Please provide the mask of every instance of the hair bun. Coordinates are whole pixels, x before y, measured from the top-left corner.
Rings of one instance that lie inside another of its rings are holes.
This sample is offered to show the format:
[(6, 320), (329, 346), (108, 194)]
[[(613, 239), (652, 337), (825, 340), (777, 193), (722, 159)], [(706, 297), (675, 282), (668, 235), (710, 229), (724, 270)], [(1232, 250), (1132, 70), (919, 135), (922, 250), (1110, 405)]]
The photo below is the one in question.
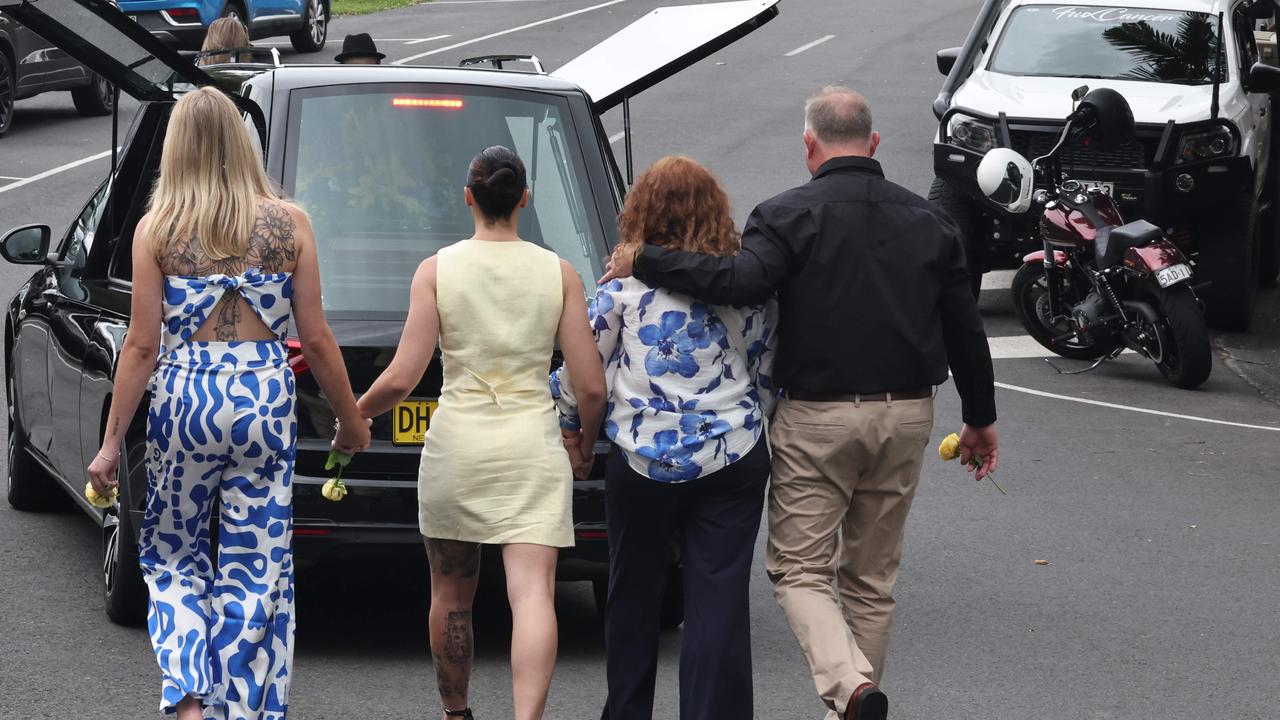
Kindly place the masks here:
[(492, 173), (485, 182), (486, 186), (491, 188), (511, 182), (516, 179), (516, 172), (508, 166), (505, 166)]

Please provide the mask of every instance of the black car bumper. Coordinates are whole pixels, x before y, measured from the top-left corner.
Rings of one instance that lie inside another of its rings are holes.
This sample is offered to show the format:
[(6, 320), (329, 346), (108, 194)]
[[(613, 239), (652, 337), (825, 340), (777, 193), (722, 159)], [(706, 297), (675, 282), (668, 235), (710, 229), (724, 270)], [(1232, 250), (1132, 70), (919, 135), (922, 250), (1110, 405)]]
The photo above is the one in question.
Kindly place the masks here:
[[(321, 488), (328, 478), (295, 475), (293, 481), (294, 540), (296, 561), (302, 566), (335, 555), (367, 555), (368, 551), (421, 548), (423, 541), (417, 521), (417, 487), (416, 482), (346, 479), (350, 492), (340, 503), (323, 499)], [(590, 581), (606, 579), (608, 570), (608, 548), (604, 511), (604, 480), (575, 481), (573, 491), (575, 545), (561, 551), (556, 578), (563, 581)]]

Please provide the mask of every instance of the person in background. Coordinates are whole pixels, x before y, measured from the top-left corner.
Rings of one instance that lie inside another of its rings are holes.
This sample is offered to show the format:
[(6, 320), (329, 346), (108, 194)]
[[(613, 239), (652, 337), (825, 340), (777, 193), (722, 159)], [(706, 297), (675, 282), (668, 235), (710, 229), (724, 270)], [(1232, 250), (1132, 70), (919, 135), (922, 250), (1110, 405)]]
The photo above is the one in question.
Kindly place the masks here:
[(482, 544), (501, 545), (512, 617), (511, 666), (516, 720), (541, 720), (555, 664), (557, 638), (554, 593), (558, 548), (573, 546), (572, 466), (558, 427), (556, 410), (546, 379), (557, 339), (579, 398), (584, 428), (575, 453), (591, 452), (603, 416), (605, 379), (587, 321), (584, 286), (573, 267), (550, 251), (522, 240), (517, 233), (520, 212), (530, 201), (524, 164), (512, 150), (496, 145), (479, 153), (470, 164), (464, 195), (475, 225), (474, 234), (422, 262), (413, 279), (406, 323), (393, 361), (359, 401), (360, 412), (369, 419), (390, 411), (417, 387), (439, 343), (445, 381), (424, 443), (419, 480), (419, 526), (425, 541), (431, 576), (430, 643), (445, 718), (471, 718), (469, 694), (473, 641), (471, 613), (478, 580)]
[(946, 381), (949, 367), (961, 399), (964, 426), (960, 436), (962, 462), (979, 457), (976, 480), (996, 470), (998, 456), (993, 371), (987, 339), (970, 286), (962, 239), (952, 221), (926, 200), (886, 180), (874, 155), (879, 141), (866, 100), (852, 90), (832, 86), (807, 102), (803, 140), (811, 181), (758, 205), (748, 221), (739, 254), (715, 256), (631, 242), (616, 247), (605, 280), (632, 274), (647, 284), (676, 290), (711, 303), (757, 303), (778, 293), (781, 316), (776, 378), (784, 393), (770, 435), (773, 452), (766, 567), (777, 597), (808, 660), (818, 693), (835, 718), (884, 720), (889, 702), (878, 686), (884, 666), (895, 605), (892, 593), (900, 562), (905, 525), (932, 428), (934, 387)]
[(232, 61), (232, 53), (218, 53), (213, 51), (236, 49), (247, 49), (251, 47), (249, 36), (246, 27), (238, 18), (229, 16), (217, 19), (209, 26), (201, 50), (201, 54), (197, 62), (201, 66), (227, 63)]
[(335, 57), (335, 61), (341, 64), (362, 64), (379, 65), (385, 57), (384, 53), (379, 52), (375, 43), (371, 36), (365, 33), (347, 35), (343, 42), (342, 52)]
[[(102, 445), (88, 471), (94, 490), (107, 495), (117, 484), (121, 443), (145, 392), (150, 396), (146, 420), (146, 506), (139, 537), (140, 564), (149, 592), (148, 628), (163, 678), (161, 710), (186, 720), (208, 717), (254, 720), (283, 720), (288, 709), (295, 629), (292, 548), (292, 476), (296, 451), (295, 393), (285, 345), (292, 319), (313, 373), (341, 422), (333, 446), (349, 454), (367, 447), (370, 429), (358, 411), (340, 352), (323, 314), (316, 245), (305, 213), (277, 196), (233, 103), (219, 90), (206, 87), (187, 93), (174, 104), (148, 212), (139, 220), (132, 244), (132, 308)], [(214, 512), (220, 522), (215, 558), (210, 532)]]
[[(773, 401), (771, 378), (776, 307), (772, 301), (742, 308), (708, 304), (628, 277), (599, 286), (589, 314), (609, 385), (606, 433), (615, 446), (607, 464), (606, 503), (610, 564), (605, 624), (608, 692), (605, 720), (649, 720), (652, 716), (664, 580), (669, 562), (665, 549), (677, 538), (682, 544), (685, 617), (679, 686), (681, 720), (750, 720), (754, 717), (750, 620), (748, 589), (753, 552), (760, 525), (769, 470), (769, 453), (762, 435)], [(723, 187), (707, 169), (687, 157), (666, 157), (644, 172), (629, 192), (618, 225), (623, 243), (727, 257), (739, 251), (740, 241)], [(560, 368), (550, 379), (570, 444), (588, 448), (573, 438), (591, 426), (579, 416), (571, 368)], [(578, 477), (586, 477), (594, 454), (579, 455)]]

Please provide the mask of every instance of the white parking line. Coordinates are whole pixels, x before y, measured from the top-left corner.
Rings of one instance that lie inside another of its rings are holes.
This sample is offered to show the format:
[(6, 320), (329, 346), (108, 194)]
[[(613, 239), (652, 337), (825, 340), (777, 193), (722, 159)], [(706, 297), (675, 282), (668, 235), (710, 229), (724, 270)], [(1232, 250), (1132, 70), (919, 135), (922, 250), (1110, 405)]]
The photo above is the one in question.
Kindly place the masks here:
[(0, 193), (6, 192), (34, 183), (38, 181), (57, 174), (106, 157), (111, 156), (111, 151), (108, 150), (103, 152), (50, 169), (32, 176), (4, 186), (0, 187)]
[(0, 180), (7, 180), (11, 181), (24, 179), (25, 178), (10, 176), (0, 176)]
[[(269, 40), (258, 40), (251, 43), (256, 46), (288, 46), (292, 44), (292, 40), (280, 40), (273, 39)], [(420, 40), (417, 38), (373, 38), (375, 43), (382, 42), (388, 43), (399, 42), (406, 42)], [(334, 39), (330, 39), (326, 41), (326, 45), (331, 44), (340, 43), (342, 40)], [(442, 37), (448, 37), (447, 35)]]
[(1244, 423), (1162, 411), (1095, 400), (1067, 396), (1004, 383), (996, 382), (995, 386), (1002, 389), (1036, 396), (1138, 413), (1191, 421), (1226, 426), (1275, 432), (1280, 432), (1280, 427)]
[(404, 43), (406, 45), (414, 45), (448, 38), (453, 36), (449, 34), (444, 34), (436, 36), (411, 40)]
[(611, 145), (623, 139), (626, 135), (625, 131), (616, 133), (608, 138), (610, 146)]
[(494, 33), (411, 56), (393, 62), (394, 65), (403, 65), (422, 58), (498, 37), (546, 24), (618, 4), (626, 0), (609, 0), (609, 1), (581, 9)]
[(992, 337), (988, 339), (992, 360), (1054, 357), (1054, 354), (1042, 346), (1032, 338), (1026, 335), (1018, 336)]
[(798, 55), (822, 44), (834, 38), (836, 35), (827, 35), (804, 45), (789, 52), (785, 53), (785, 57), (792, 57)]

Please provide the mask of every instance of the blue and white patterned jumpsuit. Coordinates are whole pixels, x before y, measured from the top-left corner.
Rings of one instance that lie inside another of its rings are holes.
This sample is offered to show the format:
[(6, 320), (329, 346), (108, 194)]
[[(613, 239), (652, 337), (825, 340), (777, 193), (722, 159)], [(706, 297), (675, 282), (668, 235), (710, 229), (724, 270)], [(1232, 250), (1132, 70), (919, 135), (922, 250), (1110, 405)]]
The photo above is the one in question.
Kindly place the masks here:
[[(163, 677), (161, 710), (172, 713), (185, 695), (196, 697), (205, 704), (205, 717), (229, 720), (283, 720), (287, 710), (294, 633), (291, 490), (296, 434), (294, 380), (284, 347), (291, 309), (292, 282), (290, 273), (260, 274), (249, 272), (236, 276), (166, 277), (161, 354), (150, 387), (152, 398), (147, 421), (147, 507), (140, 534), (140, 563), (150, 593), (148, 627)], [(235, 342), (188, 342), (227, 292), (238, 293), (278, 339)], [(211, 556), (210, 517), (216, 506), (220, 521), (216, 567)]]

